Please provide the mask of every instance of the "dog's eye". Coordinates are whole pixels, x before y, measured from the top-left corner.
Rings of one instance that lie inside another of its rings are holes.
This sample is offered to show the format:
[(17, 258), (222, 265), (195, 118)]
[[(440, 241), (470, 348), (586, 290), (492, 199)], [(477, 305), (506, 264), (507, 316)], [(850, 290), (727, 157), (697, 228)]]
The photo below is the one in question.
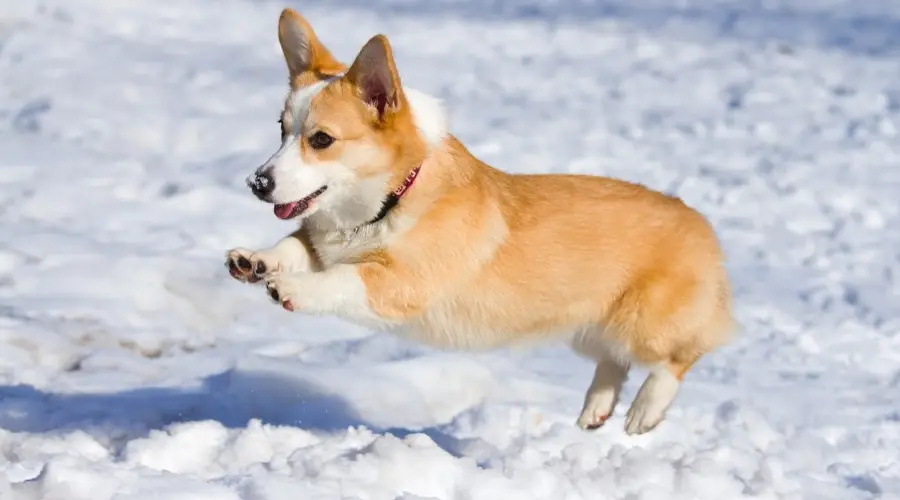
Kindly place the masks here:
[(331, 136), (326, 133), (321, 131), (318, 131), (309, 137), (308, 141), (310, 145), (313, 149), (324, 149), (328, 147), (333, 143), (335, 139)]

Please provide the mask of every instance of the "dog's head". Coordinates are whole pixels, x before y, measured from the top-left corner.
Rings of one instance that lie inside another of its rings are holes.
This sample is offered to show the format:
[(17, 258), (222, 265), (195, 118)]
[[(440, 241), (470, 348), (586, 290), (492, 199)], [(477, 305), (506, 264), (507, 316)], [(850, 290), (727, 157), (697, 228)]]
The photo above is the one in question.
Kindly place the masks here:
[(281, 146), (272, 157), (247, 178), (248, 185), (258, 198), (274, 205), (274, 214), (281, 219), (300, 219), (322, 213), (339, 226), (359, 224), (375, 216), (389, 192), (400, 184), (407, 174), (424, 160), (435, 139), (443, 134), (443, 115), (438, 105), (417, 94), (413, 99), (422, 101), (414, 111), (400, 80), (389, 42), (383, 35), (374, 36), (362, 48), (349, 68), (336, 60), (320, 41), (307, 21), (291, 9), (284, 9), (279, 20), (278, 36), (290, 75), (290, 90), (280, 116)]

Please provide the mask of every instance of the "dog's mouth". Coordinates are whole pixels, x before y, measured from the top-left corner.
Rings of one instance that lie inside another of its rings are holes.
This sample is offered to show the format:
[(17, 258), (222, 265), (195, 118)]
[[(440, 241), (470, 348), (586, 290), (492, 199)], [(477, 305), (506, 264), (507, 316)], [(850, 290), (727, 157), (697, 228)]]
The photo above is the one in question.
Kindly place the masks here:
[(300, 215), (308, 209), (315, 198), (319, 196), (327, 190), (327, 186), (323, 186), (311, 194), (299, 200), (283, 204), (274, 204), (274, 214), (281, 219), (286, 220), (294, 218)]

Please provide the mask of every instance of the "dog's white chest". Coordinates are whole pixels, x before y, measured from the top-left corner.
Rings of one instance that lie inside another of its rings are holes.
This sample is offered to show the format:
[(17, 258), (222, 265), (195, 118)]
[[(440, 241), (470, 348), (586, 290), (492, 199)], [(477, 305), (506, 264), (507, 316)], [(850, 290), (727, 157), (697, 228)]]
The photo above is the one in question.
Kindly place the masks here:
[(313, 238), (313, 244), (317, 254), (325, 269), (340, 263), (355, 263), (360, 256), (377, 250), (383, 247), (384, 239), (378, 230), (365, 228), (355, 233), (336, 232), (326, 234)]

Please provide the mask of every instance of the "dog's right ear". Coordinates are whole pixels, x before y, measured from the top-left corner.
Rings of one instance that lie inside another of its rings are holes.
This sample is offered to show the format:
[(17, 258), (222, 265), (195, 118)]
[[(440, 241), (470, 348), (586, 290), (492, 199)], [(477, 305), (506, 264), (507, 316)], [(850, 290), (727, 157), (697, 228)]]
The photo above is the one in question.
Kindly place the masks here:
[(309, 71), (330, 75), (339, 74), (344, 70), (344, 66), (335, 59), (327, 48), (320, 42), (310, 24), (299, 13), (292, 9), (286, 8), (282, 12), (279, 19), (278, 32), (278, 37), (289, 71), (292, 83), (297, 76)]

